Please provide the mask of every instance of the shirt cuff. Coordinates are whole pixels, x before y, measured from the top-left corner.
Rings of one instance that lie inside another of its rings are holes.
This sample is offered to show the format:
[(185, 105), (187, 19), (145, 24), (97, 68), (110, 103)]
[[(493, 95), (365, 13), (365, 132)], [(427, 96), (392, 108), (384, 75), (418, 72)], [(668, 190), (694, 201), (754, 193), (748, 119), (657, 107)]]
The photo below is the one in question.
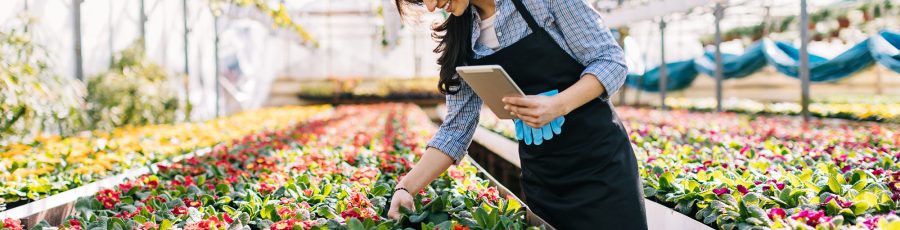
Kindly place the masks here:
[(601, 61), (596, 61), (588, 66), (582, 73), (582, 77), (588, 74), (594, 75), (605, 88), (605, 92), (600, 97), (604, 99), (607, 99), (618, 91), (624, 83), (626, 77), (627, 71), (626, 67), (618, 63), (599, 60)]
[(454, 160), (454, 164), (458, 164), (467, 153), (468, 144), (463, 144), (458, 142), (454, 140), (447, 140), (444, 135), (435, 135), (432, 139), (427, 145), (428, 148), (433, 148), (441, 151), (446, 154)]

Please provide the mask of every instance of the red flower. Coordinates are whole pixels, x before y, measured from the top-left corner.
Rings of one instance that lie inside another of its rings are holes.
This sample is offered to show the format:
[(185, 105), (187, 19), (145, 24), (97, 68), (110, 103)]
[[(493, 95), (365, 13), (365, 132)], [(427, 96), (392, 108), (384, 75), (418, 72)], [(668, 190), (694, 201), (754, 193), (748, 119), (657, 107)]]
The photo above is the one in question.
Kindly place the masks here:
[(191, 200), (187, 198), (183, 198), (183, 200), (184, 204), (188, 207), (192, 207), (196, 208), (201, 206), (203, 204), (198, 200), (191, 201)]
[(134, 185), (130, 182), (124, 182), (126, 183), (119, 184), (118, 187), (120, 191), (122, 191), (126, 192), (130, 190), (130, 189), (134, 187)]
[[(271, 225), (270, 229), (273, 230), (284, 230), (293, 229), (293, 227), (297, 224), (301, 224), (306, 225), (304, 223), (294, 219), (286, 219), (275, 223)], [(302, 226), (305, 228), (308, 226)]]
[(234, 222), (235, 221), (231, 218), (229, 216), (227, 212), (224, 212), (223, 215), (223, 219), (226, 223), (230, 224)]
[(454, 224), (453, 229), (454, 230), (470, 230), (470, 228), (462, 225), (456, 224)]
[(361, 217), (359, 213), (355, 209), (351, 208), (346, 210), (341, 213), (341, 216), (345, 219), (355, 218), (359, 219)]
[(768, 217), (773, 220), (776, 220), (776, 218), (780, 219), (785, 217), (786, 216), (786, 212), (783, 209), (779, 208), (773, 208), (768, 210)]
[(260, 184), (259, 193), (264, 194), (268, 194), (272, 193), (277, 189), (276, 187), (272, 187), (267, 184), (263, 183), (264, 184)]
[(183, 207), (178, 207), (174, 209), (171, 211), (174, 215), (178, 216), (187, 214), (187, 208)]
[(113, 209), (115, 206), (120, 200), (119, 193), (111, 189), (104, 189), (100, 191), (99, 191), (96, 197), (95, 198), (102, 203), (105, 208), (108, 209)]
[(81, 226), (81, 224), (79, 220), (75, 219), (71, 219), (67, 222), (71, 225), (69, 226)]

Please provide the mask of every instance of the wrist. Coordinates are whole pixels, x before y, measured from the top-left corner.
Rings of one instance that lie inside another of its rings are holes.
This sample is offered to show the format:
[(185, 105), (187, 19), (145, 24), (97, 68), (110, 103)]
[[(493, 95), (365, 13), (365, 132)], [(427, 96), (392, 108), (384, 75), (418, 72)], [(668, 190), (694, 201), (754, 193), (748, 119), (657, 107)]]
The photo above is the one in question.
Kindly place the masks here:
[(404, 187), (400, 186), (398, 186), (394, 189), (393, 194), (396, 194), (397, 192), (401, 192), (401, 191), (406, 193), (410, 195), (411, 195), (413, 194), (409, 192), (409, 190)]
[(570, 104), (571, 100), (567, 100), (564, 95), (563, 93), (552, 96), (552, 98), (556, 105), (555, 107), (560, 109), (559, 114), (560, 112), (559, 116), (564, 116), (571, 112), (575, 108)]

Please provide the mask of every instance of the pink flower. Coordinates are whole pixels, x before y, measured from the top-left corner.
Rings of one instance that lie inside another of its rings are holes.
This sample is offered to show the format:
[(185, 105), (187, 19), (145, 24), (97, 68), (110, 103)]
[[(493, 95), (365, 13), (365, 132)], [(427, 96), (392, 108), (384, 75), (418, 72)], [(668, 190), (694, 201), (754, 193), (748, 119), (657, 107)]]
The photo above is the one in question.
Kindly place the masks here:
[(288, 207), (283, 207), (279, 209), (278, 210), (279, 217), (280, 216), (284, 218), (285, 217), (291, 217), (296, 215), (296, 212), (290, 208)]
[(831, 221), (831, 217), (825, 215), (824, 211), (816, 211), (804, 210), (791, 217), (794, 219), (800, 221), (805, 221), (807, 225), (815, 227), (822, 223), (826, 223)]
[(880, 175), (884, 174), (885, 170), (881, 169), (882, 168), (878, 168), (874, 170), (873, 169), (872, 174), (876, 176), (882, 176)]
[(17, 219), (7, 218), (3, 220), (2, 224), (3, 228), (6, 228), (12, 230), (23, 230), (23, 225), (22, 225), (20, 220)]
[(727, 193), (730, 193), (730, 190), (728, 188), (724, 187), (721, 188), (713, 189), (712, 192), (718, 196), (720, 196)]
[(737, 185), (737, 190), (742, 194), (747, 194), (749, 191), (749, 189), (743, 185)]
[(877, 229), (878, 225), (878, 223), (882, 217), (878, 216), (877, 216), (864, 220), (863, 223), (868, 229), (872, 230)]
[(851, 201), (844, 201), (839, 197), (835, 195), (833, 195), (828, 197), (827, 197), (823, 203), (822, 204), (823, 206), (827, 205), (830, 201), (834, 200), (841, 208), (849, 208), (854, 203)]
[(786, 216), (786, 212), (783, 209), (779, 208), (773, 208), (768, 210), (768, 217), (773, 220), (776, 220), (776, 218), (780, 219), (785, 217)]

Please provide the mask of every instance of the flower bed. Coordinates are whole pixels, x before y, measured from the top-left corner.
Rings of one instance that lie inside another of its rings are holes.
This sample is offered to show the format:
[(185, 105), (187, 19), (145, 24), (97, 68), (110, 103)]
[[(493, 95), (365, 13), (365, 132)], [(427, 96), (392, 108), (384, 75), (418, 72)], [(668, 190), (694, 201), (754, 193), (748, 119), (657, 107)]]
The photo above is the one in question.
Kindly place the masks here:
[(407, 213), (403, 220), (395, 221), (385, 218), (393, 185), (405, 174), (424, 151), (424, 145), (434, 129), (424, 112), (412, 105), (389, 104), (385, 105), (338, 107), (331, 117), (313, 120), (291, 128), (254, 134), (215, 147), (211, 153), (170, 165), (158, 165), (158, 171), (124, 183), (113, 189), (104, 190), (95, 195), (79, 199), (76, 205), (77, 213), (59, 228), (68, 229), (118, 228), (163, 229), (205, 229), (216, 228), (239, 229), (243, 228), (260, 229), (388, 229), (409, 227), (431, 229), (525, 229), (524, 212), (517, 201), (500, 197), (496, 188), (487, 186), (488, 181), (476, 176), (477, 169), (466, 162), (451, 168), (427, 188), (416, 194), (416, 211)]
[[(865, 96), (867, 97), (841, 97), (827, 98), (810, 103), (810, 111), (813, 116), (824, 118), (835, 118), (865, 121), (896, 122), (900, 122), (900, 98), (892, 97)], [(801, 104), (793, 102), (765, 103), (747, 99), (729, 98), (723, 101), (723, 109), (727, 111), (744, 113), (759, 114), (801, 115)], [(667, 98), (666, 103), (668, 107), (679, 109), (686, 109), (698, 111), (713, 111), (717, 108), (715, 98)]]
[[(810, 228), (828, 229), (843, 228), (872, 229), (900, 226), (900, 218), (893, 214), (900, 209), (900, 168), (894, 163), (900, 160), (900, 125), (817, 120), (805, 125), (798, 118), (786, 117), (747, 116), (730, 113), (719, 114), (672, 111), (665, 113), (656, 110), (628, 108), (618, 108), (618, 112), (627, 127), (639, 158), (645, 196), (711, 226), (723, 229), (737, 229), (754, 227), (805, 229)], [(482, 116), (482, 124), (493, 130), (511, 127), (508, 121), (500, 121), (492, 116)], [(512, 132), (507, 131), (506, 137), (513, 139)]]
[(445, 97), (437, 91), (435, 87), (437, 80), (436, 78), (416, 78), (412, 79), (351, 79), (343, 80), (331, 79), (307, 81), (301, 83), (298, 96), (302, 99), (322, 101), (348, 101), (369, 102), (411, 100), (441, 100)]
[(291, 123), (303, 120), (313, 115), (330, 110), (328, 106), (316, 107), (288, 107), (250, 112), (203, 122), (168, 125), (155, 125), (131, 128), (118, 128), (111, 132), (94, 132), (66, 138), (52, 137), (40, 138), (29, 144), (12, 144), (8, 146), (0, 147), (0, 154), (3, 158), (0, 164), (0, 204), (11, 203), (8, 208), (84, 185), (137, 166), (147, 165), (200, 148), (209, 147), (221, 142), (264, 130), (286, 126)]

